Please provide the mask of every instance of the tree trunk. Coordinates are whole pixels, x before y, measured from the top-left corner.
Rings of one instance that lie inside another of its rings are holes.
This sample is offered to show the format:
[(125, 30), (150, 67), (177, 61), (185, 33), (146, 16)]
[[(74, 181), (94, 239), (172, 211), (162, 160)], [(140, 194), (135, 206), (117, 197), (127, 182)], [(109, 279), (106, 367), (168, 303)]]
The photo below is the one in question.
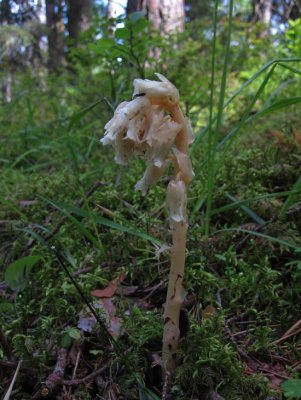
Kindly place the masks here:
[(268, 37), (269, 33), (270, 33), (270, 29), (272, 14), (272, 0), (253, 0), (253, 21), (255, 22), (259, 22), (265, 25), (265, 26), (260, 33), (260, 38)]
[(270, 25), (272, 14), (272, 0), (253, 0), (252, 4), (253, 6), (253, 20), (256, 22), (261, 22), (267, 25)]
[[(8, 103), (11, 102), (12, 98), (12, 75), (9, 68), (4, 68), (7, 69), (7, 73), (3, 76), (1, 83), (1, 85), (2, 99), (4, 103)], [(3, 25), (7, 25), (12, 24), (12, 17), (11, 8), (9, 0), (3, 0), (0, 4), (0, 23)]]
[(128, 0), (126, 12), (127, 12), (127, 15), (133, 12), (140, 11), (145, 11), (148, 18), (156, 29), (160, 30), (163, 34), (167, 34), (175, 31), (181, 32), (184, 30), (185, 20), (185, 15), (184, 0)]
[(145, 0), (129, 0), (127, 1), (126, 14), (128, 15), (134, 12), (141, 11), (143, 10), (143, 2), (144, 4)]
[(8, 73), (2, 78), (2, 83), (1, 87), (2, 91), (2, 98), (4, 103), (10, 103), (12, 99), (12, 75), (10, 72), (6, 72)]
[(78, 37), (81, 32), (85, 31), (89, 28), (90, 24), (90, 17), (92, 5), (92, 0), (68, 0), (68, 25), (69, 37), (73, 39), (77, 44), (78, 40)]
[[(161, 21), (160, 28), (164, 33), (177, 32), (184, 32), (185, 18), (184, 0), (163, 0), (159, 2), (160, 6), (159, 12), (161, 16)], [(151, 2), (151, 0), (148, 1)]]
[(49, 55), (48, 64), (51, 71), (57, 71), (64, 63), (64, 30), (63, 9), (62, 0), (46, 0), (46, 14), (48, 33), (48, 57)]
[(0, 4), (0, 23), (3, 24), (11, 24), (12, 22), (12, 15), (11, 11), (10, 2), (9, 0), (2, 0)]

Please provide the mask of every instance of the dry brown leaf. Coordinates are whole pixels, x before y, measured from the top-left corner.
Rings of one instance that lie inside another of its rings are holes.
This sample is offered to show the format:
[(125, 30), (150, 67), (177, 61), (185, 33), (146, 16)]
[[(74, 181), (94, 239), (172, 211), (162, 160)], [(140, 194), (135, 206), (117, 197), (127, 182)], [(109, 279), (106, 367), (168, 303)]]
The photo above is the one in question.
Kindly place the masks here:
[(103, 289), (97, 289), (92, 291), (91, 294), (93, 296), (101, 298), (109, 298), (113, 297), (120, 283), (124, 280), (126, 276), (125, 272), (122, 271), (118, 276), (111, 281), (109, 283), (107, 287)]

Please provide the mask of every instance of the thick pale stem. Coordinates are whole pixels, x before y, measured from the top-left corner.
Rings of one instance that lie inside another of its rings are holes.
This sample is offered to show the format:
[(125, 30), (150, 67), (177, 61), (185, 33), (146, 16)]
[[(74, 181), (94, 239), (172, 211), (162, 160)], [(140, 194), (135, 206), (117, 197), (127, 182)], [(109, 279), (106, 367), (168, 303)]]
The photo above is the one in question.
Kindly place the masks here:
[(186, 236), (187, 226), (186, 222), (182, 221), (173, 223), (173, 246), (171, 252), (171, 264), (166, 302), (165, 306), (164, 315), (163, 351), (163, 366), (166, 373), (171, 373), (175, 370), (176, 364), (176, 352), (180, 335), (179, 324), (180, 309), (184, 298), (183, 280), (185, 263), (185, 258)]
[[(172, 222), (173, 238), (173, 244), (171, 252), (171, 264), (167, 295), (164, 313), (163, 351), (162, 358), (164, 372), (169, 375), (173, 373), (177, 364), (176, 355), (180, 334), (179, 324), (180, 310), (184, 299), (183, 276), (184, 278), (185, 259), (186, 239), (187, 225), (186, 221)], [(177, 105), (176, 107), (168, 108), (174, 121), (180, 123), (183, 127), (177, 135), (175, 144), (179, 151), (185, 154), (188, 154), (188, 134), (186, 121), (180, 108)], [(180, 172), (176, 167), (176, 175)], [(183, 213), (186, 217), (186, 208)], [(188, 182), (185, 182), (187, 188)]]

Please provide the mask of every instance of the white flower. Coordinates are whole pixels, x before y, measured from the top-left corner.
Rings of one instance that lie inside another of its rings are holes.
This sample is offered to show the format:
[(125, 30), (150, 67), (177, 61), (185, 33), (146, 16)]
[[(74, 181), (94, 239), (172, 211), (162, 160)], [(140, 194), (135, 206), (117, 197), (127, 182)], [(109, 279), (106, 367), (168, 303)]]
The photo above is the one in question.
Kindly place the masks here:
[(134, 79), (134, 91), (133, 96), (142, 95), (149, 98), (154, 99), (162, 100), (166, 102), (174, 105), (179, 102), (179, 93), (177, 89), (167, 78), (157, 72), (156, 75), (161, 81), (154, 81), (146, 79)]
[(187, 201), (186, 186), (183, 180), (171, 180), (168, 185), (167, 190), (166, 204), (169, 209), (169, 213), (171, 221), (171, 226), (175, 222), (186, 222), (186, 207)]
[(138, 97), (129, 102), (122, 102), (117, 108), (112, 119), (105, 125), (105, 136), (101, 141), (103, 145), (115, 145), (115, 159), (118, 164), (127, 165), (134, 151), (143, 152), (143, 139), (148, 126), (147, 125), (147, 115), (151, 106), (150, 101), (145, 97)]
[[(161, 81), (156, 81), (137, 79), (134, 80), (134, 99), (129, 102), (122, 102), (116, 109), (113, 117), (105, 126), (105, 136), (101, 139), (102, 145), (113, 145), (115, 148), (115, 161), (119, 164), (124, 165), (128, 164), (133, 155), (137, 154), (145, 158), (148, 162), (148, 166), (143, 176), (136, 185), (135, 188), (142, 191), (145, 194), (150, 187), (160, 179), (163, 174), (167, 164), (167, 160), (171, 158), (171, 150), (177, 135), (182, 129), (186, 130), (188, 137), (188, 141), (192, 143), (193, 135), (189, 120), (185, 119), (182, 124), (175, 122), (172, 117), (164, 114), (164, 109), (169, 110), (177, 106), (179, 99), (179, 93), (175, 86), (160, 74), (156, 74)], [(188, 183), (193, 177), (193, 173), (190, 160), (187, 155), (181, 152), (175, 147), (173, 150), (176, 162), (180, 171), (177, 182), (177, 184), (180, 188), (182, 184), (178, 181), (184, 181), (184, 185)], [(169, 189), (174, 190), (173, 183)], [(175, 218), (181, 214), (175, 214)]]
[(162, 166), (168, 155), (171, 147), (174, 141), (177, 134), (181, 129), (182, 125), (175, 122), (168, 116), (161, 120), (161, 125), (157, 126), (156, 127), (151, 134), (152, 135), (148, 134), (148, 142), (152, 142), (150, 144), (149, 150), (146, 155), (148, 159), (152, 160), (155, 166), (160, 167)]
[(166, 162), (160, 167), (156, 167), (154, 164), (150, 163), (147, 168), (143, 176), (137, 183), (135, 186), (135, 189), (140, 191), (145, 195), (148, 190), (152, 186), (161, 178), (164, 173), (166, 166), (167, 162)]
[(182, 179), (186, 182), (184, 183), (189, 183), (193, 178), (194, 177), (194, 173), (192, 167), (191, 161), (188, 156), (187, 154), (183, 153), (180, 151), (175, 147), (174, 146), (173, 151), (175, 156), (180, 170), (181, 175), (181, 179)]

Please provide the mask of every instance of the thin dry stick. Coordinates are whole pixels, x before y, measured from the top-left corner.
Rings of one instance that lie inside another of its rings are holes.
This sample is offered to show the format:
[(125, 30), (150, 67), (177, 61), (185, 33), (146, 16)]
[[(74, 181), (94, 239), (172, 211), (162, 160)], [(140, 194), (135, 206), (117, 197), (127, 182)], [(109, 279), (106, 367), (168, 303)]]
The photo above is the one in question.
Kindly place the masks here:
[[(78, 350), (76, 358), (76, 360), (72, 376), (72, 380), (75, 379), (76, 374), (80, 358), (81, 354), (81, 350)], [(71, 393), (71, 386), (68, 391), (68, 394), (70, 397)]]
[(283, 337), (287, 336), (288, 335), (295, 331), (301, 324), (301, 320), (299, 320), (289, 328), (283, 335)]
[(111, 364), (111, 360), (108, 360), (103, 366), (96, 370), (92, 373), (83, 378), (68, 380), (63, 380), (62, 383), (63, 385), (70, 386), (83, 384), (87, 384), (88, 383), (96, 377), (107, 369)]
[(51, 395), (57, 391), (62, 384), (65, 371), (67, 365), (68, 357), (68, 351), (64, 348), (59, 348), (57, 356), (57, 360), (53, 371), (48, 377), (46, 381), (43, 385), (37, 396), (46, 397), (50, 396)]
[(277, 340), (272, 343), (274, 344), (278, 344), (288, 339), (293, 336), (297, 335), (297, 334), (301, 333), (301, 329), (299, 329), (294, 331), (289, 334), (287, 334), (283, 336)]
[(12, 380), (10, 385), (3, 399), (4, 400), (9, 400), (15, 383), (17, 377), (22, 363), (22, 361), (21, 359), (18, 363), (17, 367)]

